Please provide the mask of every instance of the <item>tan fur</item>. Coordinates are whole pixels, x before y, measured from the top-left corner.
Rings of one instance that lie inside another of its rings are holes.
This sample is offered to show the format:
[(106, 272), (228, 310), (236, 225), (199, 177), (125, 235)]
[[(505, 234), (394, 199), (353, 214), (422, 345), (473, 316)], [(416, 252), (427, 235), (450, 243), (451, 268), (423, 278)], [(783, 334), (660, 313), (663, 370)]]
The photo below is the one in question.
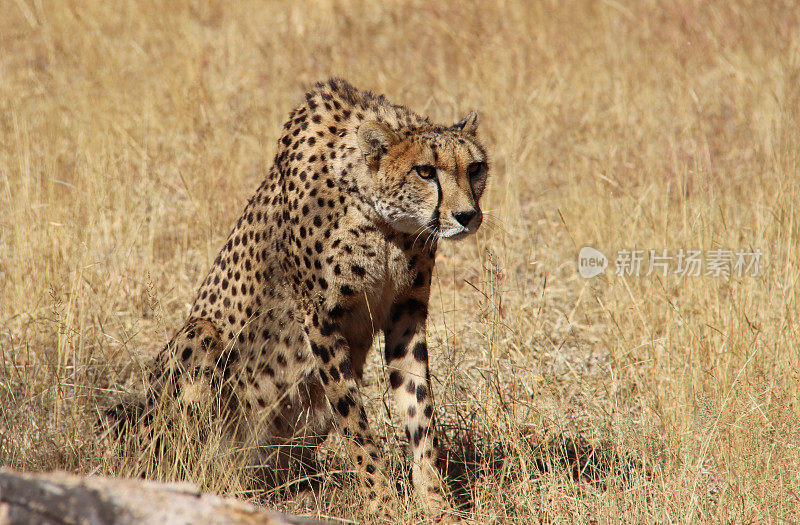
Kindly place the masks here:
[(440, 510), (447, 507), (435, 468), (437, 454), (425, 333), (430, 281), (438, 238), (459, 238), (475, 231), (482, 221), (478, 203), (487, 178), (487, 155), (475, 136), (478, 118), (474, 112), (453, 127), (435, 126), (422, 117), (369, 92), (360, 92), (341, 79), (316, 84), (285, 124), (273, 167), (249, 202), (199, 290), (188, 321), (159, 356), (144, 411), (160, 397), (169, 395), (187, 404), (219, 391), (225, 417), (234, 422), (238, 439), (253, 439), (268, 445), (305, 437), (304, 445), (318, 443), (336, 426), (348, 437), (350, 453), (373, 509), (391, 499), (392, 485), (386, 478), (383, 462), (366, 419), (358, 388), (367, 353), (377, 332), (384, 331), (390, 382), (406, 419), (406, 431), (414, 451), (413, 484), (425, 503)]

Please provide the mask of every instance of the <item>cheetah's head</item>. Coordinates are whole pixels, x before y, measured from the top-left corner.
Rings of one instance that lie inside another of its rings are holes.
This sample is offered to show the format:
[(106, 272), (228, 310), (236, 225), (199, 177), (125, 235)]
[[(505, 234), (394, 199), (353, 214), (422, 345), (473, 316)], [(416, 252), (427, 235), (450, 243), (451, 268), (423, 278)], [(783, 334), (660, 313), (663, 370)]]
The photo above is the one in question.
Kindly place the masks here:
[(458, 239), (477, 231), (482, 221), (479, 200), (486, 186), (488, 166), (485, 150), (476, 137), (479, 116), (473, 111), (466, 118), (450, 127), (430, 126), (393, 131), (386, 124), (376, 121), (365, 122), (358, 130), (358, 143), (365, 160), (371, 183), (373, 205), (378, 213), (396, 230), (411, 234), (434, 235), (438, 238)]

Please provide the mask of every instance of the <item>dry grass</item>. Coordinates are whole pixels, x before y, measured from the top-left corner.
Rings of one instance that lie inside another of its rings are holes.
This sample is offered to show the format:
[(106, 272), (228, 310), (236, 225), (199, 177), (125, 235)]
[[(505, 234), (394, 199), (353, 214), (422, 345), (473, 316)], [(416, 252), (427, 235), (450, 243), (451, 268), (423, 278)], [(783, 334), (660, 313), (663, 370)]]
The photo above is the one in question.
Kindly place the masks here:
[[(241, 3), (168, 1), (65, 2), (7, 1), (0, 22), (0, 461), (13, 467), (132, 474), (148, 458), (118, 459), (104, 455), (90, 425), (99, 407), (141, 387), (147, 360), (183, 322), (194, 292), (247, 198), (271, 162), (280, 125), (309, 83), (336, 74), (447, 123), (474, 107), (482, 112), (482, 134), (493, 155), (493, 179), (484, 206), (493, 216), (475, 239), (441, 246), (429, 325), (436, 391), (457, 469), (460, 460), (472, 460), (460, 488), (466, 515), (480, 523), (578, 522), (780, 522), (796, 519), (800, 508), (800, 322), (798, 289), (800, 232), (800, 8), (792, 2), (670, 0), (665, 2), (396, 2)], [(756, 278), (604, 277), (585, 282), (576, 274), (576, 251), (587, 244), (613, 255), (620, 249), (761, 249), (766, 260)], [(187, 476), (213, 490), (301, 512), (285, 495), (251, 490), (231, 454), (219, 448), (186, 446), (170, 460), (149, 462), (149, 475), (165, 479)], [(377, 356), (367, 368), (369, 408), (394, 464), (403, 453), (383, 401), (386, 388)], [(346, 476), (332, 476), (314, 513), (363, 520)]]

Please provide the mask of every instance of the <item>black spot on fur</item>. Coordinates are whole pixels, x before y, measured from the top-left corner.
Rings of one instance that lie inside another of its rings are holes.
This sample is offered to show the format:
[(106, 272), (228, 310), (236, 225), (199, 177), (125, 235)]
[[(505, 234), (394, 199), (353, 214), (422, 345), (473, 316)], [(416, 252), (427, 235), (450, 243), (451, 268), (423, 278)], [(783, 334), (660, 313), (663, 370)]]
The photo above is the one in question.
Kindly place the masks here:
[(420, 342), (414, 346), (413, 350), (413, 354), (414, 358), (418, 361), (424, 362), (428, 360), (428, 352), (426, 343)]
[(418, 402), (421, 402), (425, 400), (428, 394), (428, 391), (426, 385), (420, 384), (416, 389), (416, 397)]
[(395, 370), (390, 373), (389, 379), (392, 388), (395, 389), (399, 388), (402, 384), (403, 380), (403, 376), (401, 372)]

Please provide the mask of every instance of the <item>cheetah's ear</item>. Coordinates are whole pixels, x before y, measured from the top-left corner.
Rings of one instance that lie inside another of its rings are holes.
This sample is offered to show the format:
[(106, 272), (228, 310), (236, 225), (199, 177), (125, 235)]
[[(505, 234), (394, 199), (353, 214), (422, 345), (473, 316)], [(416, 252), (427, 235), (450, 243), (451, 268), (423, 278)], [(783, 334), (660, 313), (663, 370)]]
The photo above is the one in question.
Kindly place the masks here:
[(389, 127), (382, 123), (377, 121), (369, 121), (362, 124), (359, 128), (357, 134), (357, 143), (369, 167), (374, 170), (377, 170), (381, 158), (388, 150), (392, 146), (401, 140)]
[(463, 119), (457, 123), (451, 126), (450, 129), (455, 131), (459, 131), (467, 134), (474, 135), (477, 131), (479, 121), (479, 117), (477, 111), (473, 110)]

